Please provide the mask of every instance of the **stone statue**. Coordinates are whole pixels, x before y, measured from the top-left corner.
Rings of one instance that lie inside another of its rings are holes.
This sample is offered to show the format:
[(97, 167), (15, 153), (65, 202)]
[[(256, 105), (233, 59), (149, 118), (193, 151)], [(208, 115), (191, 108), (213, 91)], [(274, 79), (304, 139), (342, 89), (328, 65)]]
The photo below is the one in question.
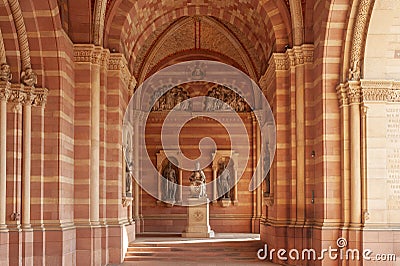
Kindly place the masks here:
[(268, 197), (270, 193), (270, 157), (269, 152), (270, 151), (266, 150), (263, 160), (263, 171), (266, 178), (265, 180), (266, 182), (266, 186), (265, 193)]
[(11, 80), (12, 79), (12, 75), (11, 70), (9, 65), (5, 63), (3, 63), (0, 68), (0, 79), (1, 81), (5, 81), (7, 82)]
[(37, 77), (36, 72), (35, 74), (31, 68), (28, 68), (23, 71), (22, 70), (21, 76), (21, 80), (24, 85), (32, 87), (33, 86), (37, 84)]
[(205, 198), (207, 197), (206, 190), (206, 178), (204, 173), (200, 168), (200, 164), (196, 161), (195, 171), (193, 171), (189, 179), (190, 183), (190, 196), (192, 197)]
[(131, 152), (129, 143), (124, 148), (125, 166), (125, 194), (126, 196), (130, 196), (132, 195), (131, 190), (132, 175), (133, 167), (133, 163), (131, 159)]
[(230, 172), (223, 160), (222, 162), (219, 162), (218, 177), (218, 192), (219, 190), (218, 196), (223, 199), (230, 199), (230, 186), (229, 186), (231, 179)]
[(163, 176), (166, 180), (165, 181), (164, 199), (168, 201), (175, 201), (176, 192), (177, 188), (177, 179), (175, 170), (172, 167), (171, 161), (170, 163), (169, 161), (166, 167), (163, 171)]

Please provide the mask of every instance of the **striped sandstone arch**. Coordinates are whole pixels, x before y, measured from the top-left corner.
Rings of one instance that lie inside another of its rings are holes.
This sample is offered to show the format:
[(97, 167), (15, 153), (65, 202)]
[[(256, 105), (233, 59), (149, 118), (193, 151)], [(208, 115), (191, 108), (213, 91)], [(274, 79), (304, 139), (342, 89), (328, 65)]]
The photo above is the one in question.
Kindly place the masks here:
[(209, 24), (224, 36), (234, 48), (236, 52), (238, 52), (240, 58), (244, 63), (243, 67), (234, 59), (222, 54), (208, 50), (203, 51), (198, 48), (188, 51), (178, 51), (163, 59), (154, 66), (150, 68), (150, 64), (157, 53), (160, 53), (160, 49), (164, 42), (168, 40), (169, 35), (176, 31), (179, 31), (180, 26), (186, 23), (189, 23), (194, 19), (189, 17), (183, 17), (170, 25), (158, 36), (156, 40), (149, 48), (143, 61), (139, 60), (135, 61), (135, 65), (140, 71), (138, 78), (138, 82), (140, 83), (147, 77), (156, 71), (170, 64), (188, 60), (193, 60), (197, 58), (207, 59), (220, 61), (232, 65), (246, 73), (255, 80), (258, 80), (258, 72), (255, 65), (246, 49), (235, 34), (231, 31), (221, 22), (213, 18), (207, 17), (199, 17), (201, 21)]
[[(134, 1), (124, 1), (120, 0), (114, 3), (108, 15), (105, 32), (105, 45), (111, 49), (115, 49), (123, 54), (132, 61), (135, 61), (138, 52), (148, 36), (157, 28), (182, 16), (194, 16), (198, 15), (211, 16), (233, 24), (242, 32), (247, 34), (250, 42), (254, 43), (260, 57), (265, 63), (273, 51), (283, 51), (286, 44), (291, 44), (290, 29), (290, 17), (284, 3), (273, 1), (267, 1), (263, 3), (256, 1), (249, 3), (236, 3), (224, 8), (217, 2), (203, 2), (191, 5), (184, 2), (174, 2), (174, 6), (169, 6), (153, 1), (145, 3)], [(238, 12), (232, 12), (234, 8)]]

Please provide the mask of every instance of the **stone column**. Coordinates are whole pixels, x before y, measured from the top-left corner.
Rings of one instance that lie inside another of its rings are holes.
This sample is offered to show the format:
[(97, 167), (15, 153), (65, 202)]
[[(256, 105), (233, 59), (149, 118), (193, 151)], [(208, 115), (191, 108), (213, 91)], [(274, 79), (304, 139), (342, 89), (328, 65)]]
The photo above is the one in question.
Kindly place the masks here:
[(350, 220), (350, 200), (351, 202), (350, 193), (350, 168), (349, 143), (349, 109), (347, 93), (348, 87), (342, 84), (337, 87), (337, 91), (341, 113), (341, 121), (342, 151), (341, 160), (342, 158), (342, 167), (341, 171), (342, 175), (342, 191), (343, 189), (342, 198), (343, 207), (342, 210), (342, 219), (345, 227), (349, 226)]
[(100, 51), (94, 51), (92, 58), (91, 73), (91, 139), (90, 162), (90, 220), (91, 224), (95, 225), (99, 224), (99, 182), (100, 172), (99, 174), (100, 166), (100, 61), (101, 55)]
[(213, 179), (211, 180), (215, 181), (213, 183), (213, 200), (216, 202), (218, 198), (218, 188), (217, 181), (218, 183), (217, 178), (218, 178), (217, 173), (218, 170), (217, 165), (213, 165), (212, 169), (213, 173)]
[(183, 195), (183, 173), (182, 169), (179, 169), (179, 192), (178, 201), (181, 202), (182, 202), (183, 198), (182, 193)]
[(351, 163), (350, 167), (351, 177), (351, 185), (350, 183), (351, 191), (351, 213), (350, 218), (352, 227), (359, 227), (361, 223), (361, 123), (360, 116), (361, 88), (359, 81), (349, 81), (349, 88), (348, 93), (350, 109), (350, 121), (351, 125), (350, 130), (350, 155)]
[(23, 107), (23, 124), (22, 131), (23, 137), (22, 135), (23, 140), (22, 147), (22, 180), (22, 228), (31, 228), (30, 221), (30, 186), (31, 164), (31, 102), (27, 101)]
[(6, 142), (7, 130), (6, 126), (7, 126), (6, 122), (7, 112), (6, 104), (9, 84), (8, 82), (2, 82), (0, 92), (0, 230), (6, 228), (6, 169)]
[[(139, 233), (140, 231), (140, 215), (139, 211), (140, 205), (140, 187), (136, 180), (139, 178), (139, 167), (140, 163), (139, 152), (140, 147), (139, 134), (139, 124), (136, 122), (134, 125), (134, 158), (134, 174), (135, 178), (134, 183), (134, 217), (136, 229), (136, 232)], [(140, 120), (139, 113), (134, 113), (135, 119), (134, 117), (135, 121)], [(161, 199), (161, 190), (160, 186), (158, 192), (159, 190), (160, 195), (159, 199)], [(158, 179), (160, 179), (160, 176), (158, 176)]]
[[(257, 171), (257, 183), (261, 184), (257, 188), (257, 200), (256, 215), (258, 219), (261, 218), (262, 214), (262, 204), (263, 200), (262, 189), (261, 177), (262, 173), (261, 168), (262, 170), (262, 161), (260, 161), (261, 157), (261, 133), (260, 128), (256, 122), (256, 144), (257, 146), (256, 151), (257, 163), (259, 162), (261, 163), (260, 170), (261, 171)], [(236, 177), (236, 172), (235, 174), (235, 179)]]
[(305, 220), (305, 113), (305, 95), (304, 76), (305, 72), (304, 65), (304, 56), (301, 47), (294, 47), (295, 73), (295, 122), (296, 128), (295, 132), (296, 136), (296, 210), (296, 223), (303, 224)]

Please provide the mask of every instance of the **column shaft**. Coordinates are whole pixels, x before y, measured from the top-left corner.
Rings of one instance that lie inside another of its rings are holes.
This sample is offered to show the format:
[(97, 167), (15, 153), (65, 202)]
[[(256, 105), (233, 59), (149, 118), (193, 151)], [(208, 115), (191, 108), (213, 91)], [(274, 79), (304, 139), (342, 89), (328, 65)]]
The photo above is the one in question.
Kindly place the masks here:
[(23, 156), (22, 167), (22, 228), (30, 228), (30, 186), (31, 164), (31, 104), (27, 104), (23, 106), (23, 145), (22, 147), (23, 151), (22, 158)]
[(295, 106), (296, 125), (296, 187), (297, 185), (296, 192), (297, 190), (296, 196), (297, 208), (296, 219), (298, 223), (303, 223), (305, 219), (305, 115), (304, 82), (304, 64), (296, 65), (296, 69), (295, 71), (296, 75), (295, 82), (296, 86), (295, 93), (296, 91), (295, 99), (296, 108)]
[(1, 99), (0, 104), (0, 229), (6, 227), (6, 170), (6, 133), (7, 129), (6, 120), (7, 114), (6, 101)]
[(351, 222), (354, 226), (358, 226), (361, 222), (361, 166), (360, 162), (361, 158), (361, 136), (360, 113), (360, 104), (356, 102), (350, 105), (351, 125), (350, 129), (351, 145)]
[(95, 224), (99, 222), (99, 178), (100, 156), (100, 66), (96, 64), (92, 64), (91, 93), (91, 142), (90, 165), (90, 221)]

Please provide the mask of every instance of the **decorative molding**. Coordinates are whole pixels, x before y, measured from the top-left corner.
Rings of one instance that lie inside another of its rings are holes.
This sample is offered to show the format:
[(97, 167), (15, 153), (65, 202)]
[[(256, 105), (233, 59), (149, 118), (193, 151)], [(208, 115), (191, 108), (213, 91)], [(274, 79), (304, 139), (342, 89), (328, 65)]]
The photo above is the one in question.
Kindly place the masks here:
[(75, 45), (74, 48), (74, 62), (81, 63), (86, 63), (91, 62), (91, 59), (93, 51), (94, 46), (90, 45), (91, 46), (85, 46)]
[(19, 45), (21, 61), (22, 65), (22, 69), (26, 69), (31, 68), (30, 51), (29, 49), (28, 38), (25, 25), (24, 20), (19, 2), (17, 1), (19, 0), (8, 0), (10, 7), (13, 19), (16, 29), (17, 36)]
[(375, 0), (360, 0), (359, 2), (356, 20), (354, 26), (351, 48), (350, 65), (348, 77), (349, 77), (349, 80), (360, 80), (362, 76), (360, 62), (364, 61), (363, 60), (363, 56), (365, 45), (366, 38), (370, 16)]
[(4, 42), (1, 29), (0, 30), (0, 64), (5, 64), (6, 62), (6, 55), (5, 51)]
[(95, 45), (102, 45), (103, 42), (104, 28), (105, 17), (107, 5), (108, 0), (96, 0), (95, 2), (93, 26), (93, 41)]
[(127, 62), (123, 54), (117, 53), (112, 53), (109, 55), (108, 62), (108, 69), (112, 71), (121, 71), (122, 79), (127, 86), (128, 86), (129, 94), (132, 95), (136, 86), (137, 83), (135, 78), (129, 71)]
[(293, 41), (294, 45), (299, 45), (303, 43), (304, 41), (304, 29), (302, 5), (301, 0), (290, 0), (289, 3), (291, 16), (292, 18)]
[(394, 102), (400, 102), (400, 81), (386, 80), (361, 80), (361, 85), (363, 97), (363, 101), (373, 101)]

